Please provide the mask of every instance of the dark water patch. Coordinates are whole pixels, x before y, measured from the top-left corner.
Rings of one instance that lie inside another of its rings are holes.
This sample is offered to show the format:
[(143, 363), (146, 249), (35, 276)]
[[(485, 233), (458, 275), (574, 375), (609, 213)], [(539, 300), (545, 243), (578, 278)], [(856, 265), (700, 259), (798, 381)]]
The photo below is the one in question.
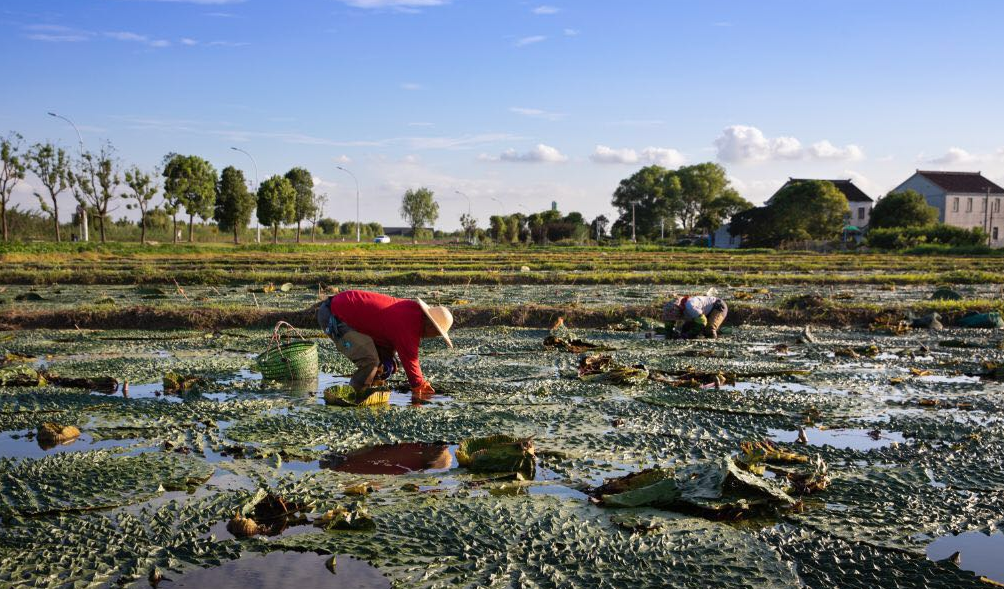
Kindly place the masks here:
[(41, 444), (31, 429), (26, 431), (0, 433), (0, 456), (10, 458), (41, 458), (53, 454), (69, 452), (80, 452), (92, 450), (115, 448), (128, 448), (140, 443), (138, 439), (105, 440), (95, 441), (89, 434), (83, 433), (76, 438), (65, 443), (52, 446)]
[[(804, 430), (807, 445), (816, 446), (828, 446), (838, 449), (848, 449), (864, 451), (889, 447), (895, 444), (905, 443), (906, 439), (901, 433), (892, 431), (845, 428), (830, 429), (806, 428)], [(779, 442), (790, 443), (796, 442), (799, 436), (799, 431), (791, 430), (769, 429), (768, 434), (772, 439)]]
[(419, 472), (434, 472), (447, 470), (456, 467), (455, 448), (451, 451), (451, 447), (445, 444), (416, 443), (379, 444), (342, 455), (330, 454), (321, 459), (320, 466), (332, 470), (357, 474), (372, 474), (395, 475)]
[(947, 535), (936, 539), (927, 546), (927, 555), (930, 560), (937, 561), (952, 558), (957, 553), (958, 565), (961, 569), (971, 571), (977, 575), (986, 577), (998, 583), (1004, 583), (1004, 533), (999, 532), (989, 535), (979, 532), (968, 532), (957, 535)]
[(217, 567), (192, 571), (179, 576), (167, 575), (171, 580), (166, 579), (158, 585), (162, 588), (170, 588), (255, 589), (270, 589), (284, 587), (356, 589), (386, 588), (391, 586), (390, 581), (383, 576), (378, 569), (363, 561), (346, 555), (335, 555), (334, 575), (325, 564), (332, 556), (310, 553), (274, 552), (265, 555), (247, 554), (238, 560), (225, 563)]

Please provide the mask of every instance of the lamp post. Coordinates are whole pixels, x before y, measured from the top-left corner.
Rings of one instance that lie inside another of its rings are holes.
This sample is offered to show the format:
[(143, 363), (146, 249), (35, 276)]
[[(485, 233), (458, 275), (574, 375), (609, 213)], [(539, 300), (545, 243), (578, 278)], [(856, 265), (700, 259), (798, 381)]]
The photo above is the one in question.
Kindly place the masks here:
[[(81, 225), (81, 238), (84, 242), (89, 241), (88, 218), (86, 207), (78, 204), (77, 212)], [(84, 144), (80, 133), (76, 125), (67, 117), (51, 111), (47, 115), (63, 120), (71, 125), (78, 137), (79, 155), (83, 159)]]
[(359, 195), (359, 187), (358, 180), (352, 172), (341, 166), (336, 166), (336, 168), (349, 174), (355, 182), (356, 188), (357, 213), (356, 217), (357, 243), (361, 242), (360, 212)]
[[(259, 183), (259, 179), (258, 168), (255, 160), (251, 154), (244, 150), (236, 147), (231, 147), (232, 150), (245, 154), (251, 160), (255, 173), (255, 192), (257, 197), (257, 192), (260, 186)], [(261, 239), (260, 224), (256, 213), (256, 243), (260, 243)]]
[[(468, 202), (468, 216), (469, 220), (472, 216), (471, 209), (471, 198), (465, 193), (455, 189), (455, 193), (462, 196), (466, 198)], [(472, 235), (468, 240), (469, 243), (471, 243), (473, 239)], [(466, 228), (464, 228), (465, 232), (466, 234)]]

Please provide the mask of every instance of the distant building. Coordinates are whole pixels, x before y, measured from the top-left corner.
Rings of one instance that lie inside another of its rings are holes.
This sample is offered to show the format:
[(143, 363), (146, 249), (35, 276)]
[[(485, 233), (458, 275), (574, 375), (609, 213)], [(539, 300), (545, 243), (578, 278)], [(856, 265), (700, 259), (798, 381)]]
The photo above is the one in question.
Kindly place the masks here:
[(994, 247), (1004, 247), (1004, 203), (1004, 189), (983, 176), (980, 172), (959, 172), (925, 171), (918, 170), (912, 176), (895, 188), (892, 192), (902, 192), (908, 190), (913, 190), (924, 196), (928, 204), (938, 209), (940, 222), (954, 226), (969, 229), (980, 227), (990, 236), (990, 245)]
[(722, 224), (711, 236), (711, 241), (710, 246), (716, 248), (732, 249), (741, 247), (742, 237), (740, 236), (734, 236), (729, 233), (730, 224)]
[(847, 199), (850, 211), (845, 217), (845, 226), (852, 226), (862, 230), (870, 224), (870, 214), (875, 201), (865, 193), (850, 180), (823, 180), (790, 178), (779, 191), (794, 183), (810, 181), (824, 181), (832, 183)]

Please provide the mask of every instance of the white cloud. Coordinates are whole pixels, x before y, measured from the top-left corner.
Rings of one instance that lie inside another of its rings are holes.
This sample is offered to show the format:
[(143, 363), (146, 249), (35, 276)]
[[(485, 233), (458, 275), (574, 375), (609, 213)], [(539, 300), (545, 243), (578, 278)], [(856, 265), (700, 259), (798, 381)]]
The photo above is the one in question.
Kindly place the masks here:
[(407, 126), (414, 127), (433, 127), (434, 123), (430, 122), (419, 121), (415, 122), (411, 122), (407, 123)]
[(938, 157), (927, 159), (927, 163), (931, 163), (941, 165), (946, 165), (969, 164), (983, 162), (988, 162), (1000, 160), (1004, 160), (1004, 148), (1000, 149), (994, 154), (977, 154), (971, 153), (964, 149), (952, 146), (948, 149), (946, 153)]
[(547, 5), (542, 5), (534, 8), (531, 12), (537, 15), (550, 15), (557, 14), (561, 10), (558, 8), (553, 6)]
[(422, 85), (412, 82), (405, 82), (400, 85), (401, 89), (409, 91), (416, 91), (422, 89)]
[(173, 3), (182, 3), (202, 5), (222, 5), (243, 3), (246, 0), (139, 0), (141, 1)]
[(119, 41), (140, 43), (152, 47), (166, 47), (170, 45), (169, 41), (157, 39), (152, 39), (148, 36), (132, 32), (124, 31), (118, 31), (114, 32), (104, 32), (103, 36)]
[(853, 170), (844, 170), (843, 175), (852, 181), (857, 186), (863, 190), (867, 194), (873, 197), (877, 196), (880, 191), (879, 186), (868, 177), (863, 174)]
[(348, 156), (343, 154), (338, 156), (332, 157), (332, 161), (339, 164), (347, 164), (352, 163), (352, 159)]
[(576, 29), (569, 28), (565, 28), (562, 33), (566, 36), (576, 36), (580, 34), (580, 31)]
[(517, 47), (522, 47), (534, 44), (539, 43), (547, 39), (547, 37), (542, 35), (535, 35), (533, 36), (523, 37), (516, 40), (517, 41), (513, 44)]
[(29, 33), (24, 36), (31, 40), (47, 42), (80, 42), (89, 40), (93, 36), (92, 32), (59, 25), (38, 24), (22, 27)]
[(212, 41), (206, 44), (209, 46), (228, 47), (243, 47), (251, 44), (247, 42), (218, 41)]
[(534, 108), (514, 107), (510, 107), (509, 111), (516, 114), (533, 118), (539, 118), (553, 121), (564, 118), (566, 115), (562, 113), (552, 112)]
[(842, 147), (835, 146), (825, 139), (805, 148), (798, 139), (788, 136), (773, 138), (766, 137), (761, 130), (755, 127), (742, 125), (734, 125), (724, 129), (721, 134), (714, 142), (718, 159), (723, 162), (732, 163), (743, 163), (792, 160), (809, 160), (852, 161), (863, 159), (864, 155), (862, 148), (852, 144)]
[(567, 156), (563, 155), (558, 149), (544, 144), (538, 144), (533, 148), (526, 152), (518, 152), (514, 149), (509, 149), (503, 152), (498, 156), (490, 156), (485, 154), (479, 155), (479, 160), (484, 161), (503, 162), (526, 163), (561, 163), (568, 160)]
[(195, 40), (190, 38), (181, 38), (180, 41), (181, 44), (187, 46), (193, 46), (198, 44), (198, 41)]
[(615, 149), (602, 145), (597, 145), (590, 158), (594, 163), (603, 164), (625, 164), (629, 165), (644, 164), (651, 164), (674, 168), (683, 164), (686, 160), (685, 156), (677, 150), (669, 148), (649, 147), (643, 149), (639, 152), (632, 148)]

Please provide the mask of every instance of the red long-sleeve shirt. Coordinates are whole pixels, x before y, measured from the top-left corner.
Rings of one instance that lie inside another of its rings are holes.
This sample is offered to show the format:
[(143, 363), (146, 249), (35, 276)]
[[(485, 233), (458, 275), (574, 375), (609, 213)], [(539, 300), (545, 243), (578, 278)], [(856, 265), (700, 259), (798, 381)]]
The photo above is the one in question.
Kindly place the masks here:
[(339, 293), (332, 298), (330, 310), (338, 318), (353, 329), (372, 338), (377, 346), (395, 350), (412, 387), (420, 386), (424, 380), (418, 357), (419, 346), (424, 330), (425, 315), (418, 303), (414, 300), (402, 299), (367, 291), (350, 290)]

